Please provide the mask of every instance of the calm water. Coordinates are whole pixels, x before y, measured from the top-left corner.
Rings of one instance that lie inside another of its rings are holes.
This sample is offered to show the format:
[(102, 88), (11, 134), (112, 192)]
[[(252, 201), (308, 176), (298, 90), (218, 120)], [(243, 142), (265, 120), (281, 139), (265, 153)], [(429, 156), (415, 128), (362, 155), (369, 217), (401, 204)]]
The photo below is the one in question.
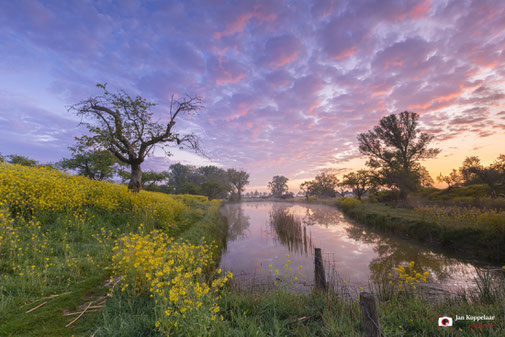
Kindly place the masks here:
[[(241, 284), (262, 284), (269, 282), (283, 274), (285, 269), (297, 288), (310, 288), (314, 281), (314, 247), (321, 248), (327, 271), (332, 270), (332, 277), (355, 287), (363, 286), (367, 287), (369, 280), (378, 279), (389, 273), (400, 264), (407, 265), (411, 260), (416, 262), (415, 269), (419, 272), (430, 271), (429, 282), (449, 290), (470, 285), (475, 273), (474, 268), (471, 263), (436, 253), (414, 242), (374, 232), (347, 220), (340, 211), (333, 207), (324, 205), (283, 203), (279, 202), (250, 202), (252, 203), (226, 204), (220, 212), (227, 217), (229, 222), (229, 233), (227, 245), (221, 260), (221, 268), (234, 272), (234, 279), (239, 280)], [(278, 215), (294, 215), (295, 222), (286, 227), (278, 222)], [(279, 269), (279, 275), (272, 274), (274, 269)], [(288, 259), (292, 262), (285, 268)], [(295, 275), (299, 280), (294, 281)]]

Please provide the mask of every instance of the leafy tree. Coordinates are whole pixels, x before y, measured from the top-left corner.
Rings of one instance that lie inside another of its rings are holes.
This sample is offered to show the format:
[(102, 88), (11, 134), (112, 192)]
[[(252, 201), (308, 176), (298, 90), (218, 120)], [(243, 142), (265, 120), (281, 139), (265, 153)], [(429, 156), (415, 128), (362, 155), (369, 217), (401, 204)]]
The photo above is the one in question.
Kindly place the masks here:
[(74, 147), (69, 147), (72, 153), (71, 158), (64, 158), (56, 164), (57, 167), (66, 170), (76, 170), (78, 175), (82, 175), (94, 180), (106, 180), (112, 178), (114, 175), (119, 173), (121, 163), (119, 161), (110, 151), (104, 150), (87, 148), (82, 142), (78, 142)]
[(491, 190), (491, 196), (496, 197), (499, 188), (505, 186), (505, 155), (501, 154), (493, 163), (486, 167), (481, 164), (479, 158), (474, 156), (466, 158), (460, 170), (461, 173), (466, 183), (482, 183), (488, 185)]
[(339, 181), (335, 174), (330, 173), (326, 172), (322, 172), (316, 176), (313, 180), (303, 182), (300, 186), (301, 191), (307, 199), (309, 196), (328, 197), (335, 197)]
[(378, 172), (381, 177), (382, 183), (390, 187), (397, 187), (400, 191), (400, 198), (405, 200), (409, 191), (414, 191), (419, 187), (422, 174), (420, 171), (421, 167), (418, 162), (425, 159), (434, 158), (441, 150), (434, 148), (428, 148), (429, 143), (433, 140), (433, 136), (429, 135), (424, 132), (419, 133), (418, 126), (419, 115), (412, 112), (405, 111), (398, 114), (392, 114), (382, 118), (374, 129), (358, 135), (359, 149), (361, 154), (368, 156), (367, 166), (380, 170)]
[(165, 171), (160, 172), (156, 172), (151, 170), (146, 171), (142, 172), (142, 182), (143, 188), (144, 188), (148, 190), (156, 190), (155, 186), (167, 181), (169, 178), (169, 172)]
[[(211, 199), (218, 198), (222, 199), (226, 198), (231, 189), (231, 186), (228, 180), (226, 171), (222, 169), (211, 165), (207, 166), (199, 167), (196, 172), (200, 178), (201, 182), (202, 192)], [(212, 195), (209, 195), (204, 192), (203, 184), (210, 183), (204, 188), (209, 194), (212, 189)], [(212, 187), (209, 191), (209, 189), (212, 185)]]
[(335, 197), (335, 191), (338, 185), (339, 181), (335, 174), (330, 173), (322, 172), (315, 177), (312, 183), (312, 187), (313, 193), (319, 197)]
[(426, 168), (424, 166), (420, 165), (416, 165), (415, 168), (416, 166), (415, 172), (417, 173), (418, 177), (419, 185), (422, 187), (432, 187), (434, 183), (433, 179)]
[(83, 136), (79, 139), (89, 147), (96, 147), (110, 151), (120, 161), (130, 166), (131, 172), (130, 181), (128, 186), (131, 191), (138, 192), (142, 186), (142, 174), (141, 165), (144, 161), (154, 150), (157, 145), (165, 149), (167, 145), (175, 143), (179, 146), (186, 145), (193, 149), (198, 149), (198, 140), (193, 134), (181, 135), (173, 130), (175, 124), (178, 117), (185, 113), (197, 112), (201, 106), (201, 98), (188, 96), (178, 100), (172, 98), (170, 105), (167, 123), (156, 122), (150, 108), (155, 107), (155, 103), (150, 102), (140, 96), (133, 98), (124, 91), (113, 93), (108, 91), (105, 84), (96, 84), (104, 91), (103, 95), (89, 98), (72, 106), (69, 110), (74, 110), (76, 114), (93, 122), (84, 121), (80, 123), (87, 127), (89, 134)]
[(354, 194), (361, 200), (361, 197), (374, 187), (375, 187), (375, 183), (374, 176), (370, 171), (366, 170), (359, 170), (356, 172), (352, 172), (344, 175), (341, 185), (351, 188)]
[(184, 185), (190, 182), (194, 182), (194, 175), (195, 167), (188, 165), (184, 165), (180, 163), (176, 163), (171, 165), (170, 165), (169, 169), (171, 190), (176, 194), (183, 194), (183, 185)]
[(233, 186), (234, 190), (233, 192), (237, 199), (241, 201), (242, 193), (244, 190), (246, 185), (249, 184), (249, 174), (246, 172), (242, 170), (237, 170), (232, 168), (227, 170), (227, 174), (228, 180), (231, 184)]
[(304, 181), (300, 186), (300, 192), (302, 192), (306, 199), (310, 198), (308, 197), (315, 194), (314, 193), (313, 181)]
[(207, 181), (201, 184), (200, 191), (201, 191), (203, 195), (207, 196), (210, 200), (218, 198), (222, 193), (227, 191), (227, 186), (225, 186), (215, 181)]
[(336, 191), (335, 191), (337, 196), (344, 197), (345, 197), (345, 194), (349, 191), (346, 189), (346, 185), (344, 185), (341, 181), (337, 186)]
[(0, 163), (4, 162), (5, 158), (0, 152)]
[(34, 167), (40, 165), (37, 161), (30, 159), (27, 157), (20, 155), (15, 154), (13, 155), (8, 155), (4, 158), (8, 158), (8, 163), (21, 165), (24, 166)]
[(288, 188), (287, 183), (289, 179), (283, 176), (274, 176), (271, 182), (269, 182), (267, 186), (270, 190), (271, 188), (272, 196), (274, 197), (279, 198), (288, 191)]
[(177, 194), (184, 194), (201, 195), (202, 193), (199, 185), (196, 184), (192, 182), (184, 182), (179, 188), (179, 193)]
[(454, 169), (449, 174), (445, 176), (440, 173), (440, 174), (437, 178), (438, 181), (442, 183), (443, 182), (447, 184), (449, 189), (453, 188), (451, 187), (459, 186), (463, 181), (463, 177), (458, 170)]

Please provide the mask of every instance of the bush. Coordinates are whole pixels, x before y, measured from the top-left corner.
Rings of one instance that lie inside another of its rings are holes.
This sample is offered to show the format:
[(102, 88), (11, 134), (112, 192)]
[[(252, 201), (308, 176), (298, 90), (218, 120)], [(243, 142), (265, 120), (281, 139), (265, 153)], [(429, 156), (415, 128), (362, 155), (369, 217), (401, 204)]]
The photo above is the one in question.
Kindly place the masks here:
[[(205, 242), (197, 246), (188, 242), (175, 241), (164, 233), (155, 230), (147, 234), (126, 234), (116, 241), (112, 263), (113, 277), (119, 277), (121, 291), (128, 291), (137, 296), (148, 292), (155, 300), (154, 312), (156, 317), (156, 327), (166, 335), (193, 336), (192, 329), (196, 329), (200, 336), (203, 331), (210, 332), (219, 316), (220, 308), (217, 302), (220, 290), (232, 276), (231, 272), (208, 279), (205, 272), (213, 265), (214, 258), (212, 255), (213, 245)], [(222, 273), (219, 268), (218, 274)]]
[(390, 202), (399, 200), (400, 193), (399, 190), (386, 190), (384, 191), (379, 191), (370, 195), (369, 200), (376, 202)]
[(340, 198), (337, 202), (338, 206), (345, 210), (349, 210), (354, 208), (361, 204), (361, 202), (357, 199), (353, 197), (343, 197), (345, 198)]
[(469, 198), (467, 199), (461, 199), (463, 200), (470, 201), (470, 198), (481, 198), (490, 196), (490, 190), (489, 186), (482, 184), (473, 185), (457, 187), (453, 187), (449, 189), (423, 188), (418, 192), (416, 194), (429, 200), (436, 201), (447, 201), (451, 200), (455, 201), (454, 198)]

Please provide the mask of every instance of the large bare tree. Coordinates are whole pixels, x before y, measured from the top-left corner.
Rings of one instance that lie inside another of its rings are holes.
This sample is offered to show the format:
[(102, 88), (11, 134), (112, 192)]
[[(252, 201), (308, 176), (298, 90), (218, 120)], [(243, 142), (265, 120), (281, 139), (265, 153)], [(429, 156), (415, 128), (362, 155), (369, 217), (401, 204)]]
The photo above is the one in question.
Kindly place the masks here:
[(142, 187), (142, 174), (141, 165), (144, 161), (154, 150), (157, 145), (167, 150), (166, 145), (175, 144), (181, 147), (186, 146), (192, 149), (198, 150), (198, 138), (192, 134), (181, 135), (173, 130), (176, 120), (183, 114), (198, 112), (201, 107), (201, 99), (197, 97), (186, 96), (179, 99), (171, 99), (168, 115), (165, 121), (155, 120), (151, 110), (156, 104), (145, 99), (140, 96), (132, 97), (122, 90), (112, 93), (108, 91), (105, 84), (96, 84), (99, 88), (103, 89), (103, 95), (89, 98), (69, 107), (78, 115), (83, 117), (82, 124), (87, 127), (89, 134), (81, 137), (82, 142), (90, 147), (98, 147), (108, 150), (120, 161), (130, 166), (131, 172), (130, 181), (128, 186), (131, 191), (138, 192)]
[(392, 114), (382, 118), (374, 129), (367, 132), (359, 134), (358, 139), (360, 152), (368, 157), (367, 165), (373, 168), (377, 168), (383, 179), (382, 183), (392, 187), (397, 187), (400, 191), (400, 199), (406, 199), (408, 192), (416, 189), (420, 184), (422, 173), (419, 161), (435, 157), (440, 151), (438, 148), (428, 148), (429, 143), (433, 140), (433, 136), (423, 132), (419, 132), (418, 127), (419, 114), (411, 112), (405, 111), (398, 114)]

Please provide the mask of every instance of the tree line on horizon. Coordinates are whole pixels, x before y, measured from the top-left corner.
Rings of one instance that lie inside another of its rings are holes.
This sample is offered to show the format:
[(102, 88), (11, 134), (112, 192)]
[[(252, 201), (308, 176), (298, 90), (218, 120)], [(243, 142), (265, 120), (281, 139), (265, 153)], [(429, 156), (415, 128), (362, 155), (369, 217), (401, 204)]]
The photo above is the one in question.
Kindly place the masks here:
[[(336, 175), (329, 172), (323, 172), (317, 175), (314, 179), (303, 182), (300, 186), (301, 193), (307, 198), (313, 196), (321, 198), (339, 196), (345, 196), (349, 189), (358, 199), (367, 194), (376, 192), (381, 188), (398, 191), (398, 200), (405, 200), (408, 194), (433, 185), (433, 179), (420, 161), (436, 157), (440, 153), (440, 149), (428, 147), (434, 136), (419, 131), (418, 125), (419, 115), (412, 112), (405, 111), (398, 114), (393, 114), (383, 117), (373, 129), (358, 135), (359, 152), (368, 158), (366, 165), (369, 169), (361, 169), (344, 175), (341, 182)], [(439, 182), (445, 182), (450, 190), (454, 186), (463, 185), (484, 184), (489, 187), (491, 197), (496, 197), (499, 190), (505, 188), (505, 155), (501, 154), (494, 162), (487, 166), (482, 165), (479, 158), (475, 156), (470, 156), (465, 159), (461, 167), (445, 176), (441, 174), (437, 178)], [(274, 197), (280, 197), (287, 192), (287, 178), (283, 176), (274, 176), (272, 180), (268, 185)]]
[[(172, 145), (202, 153), (198, 137), (193, 134), (181, 134), (173, 128), (182, 115), (198, 113), (202, 106), (202, 99), (196, 96), (186, 96), (176, 99), (172, 96), (165, 121), (155, 121), (151, 108), (157, 105), (140, 96), (132, 97), (122, 90), (113, 93), (108, 91), (106, 84), (96, 84), (104, 93), (84, 100), (68, 108), (83, 119), (80, 124), (87, 128), (88, 133), (75, 138), (75, 144), (69, 147), (72, 157), (63, 159), (51, 166), (63, 170), (68, 170), (95, 180), (109, 180), (118, 175), (133, 193), (143, 189), (178, 194), (201, 194), (213, 198), (228, 198), (239, 201), (249, 181), (249, 173), (231, 168), (226, 170), (213, 166), (196, 167), (182, 164), (172, 164), (165, 172), (143, 171), (141, 166), (144, 161), (157, 148), (161, 148), (170, 156), (168, 145)], [(433, 180), (420, 161), (436, 157), (440, 153), (440, 149), (428, 147), (435, 137), (419, 130), (419, 114), (405, 111), (383, 117), (373, 129), (357, 136), (359, 152), (368, 158), (365, 168), (344, 175), (341, 182), (332, 172), (322, 172), (313, 179), (302, 183), (299, 188), (305, 197), (333, 197), (338, 194), (343, 196), (349, 188), (358, 198), (372, 191), (382, 188), (398, 190), (400, 200), (405, 200), (409, 193), (417, 191), (421, 187), (432, 186)], [(505, 155), (500, 155), (494, 163), (484, 167), (477, 156), (467, 157), (459, 170), (454, 169), (448, 176), (439, 175), (438, 180), (447, 183), (450, 188), (459, 184), (480, 183), (489, 185), (493, 198), (505, 184)], [(287, 188), (288, 177), (276, 175), (268, 185), (272, 196), (278, 198), (293, 198)], [(40, 165), (35, 161), (17, 154), (4, 157), (0, 156), (0, 161), (31, 166)]]

